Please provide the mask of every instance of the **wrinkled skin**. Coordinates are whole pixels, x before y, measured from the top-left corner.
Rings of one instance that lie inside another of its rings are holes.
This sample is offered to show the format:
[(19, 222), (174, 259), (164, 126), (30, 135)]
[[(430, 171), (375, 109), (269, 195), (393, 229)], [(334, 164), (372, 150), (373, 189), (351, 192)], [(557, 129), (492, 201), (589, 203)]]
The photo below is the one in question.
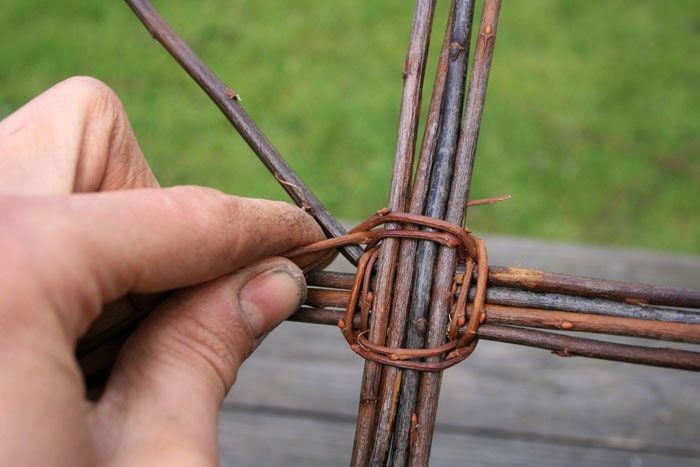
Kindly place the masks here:
[[(217, 465), (216, 417), (223, 398), (233, 384), (239, 366), (266, 333), (297, 308), (306, 291), (303, 276), (296, 265), (278, 255), (294, 247), (321, 239), (322, 231), (306, 213), (285, 203), (241, 198), (200, 187), (160, 188), (143, 156), (119, 99), (107, 86), (97, 80), (81, 77), (68, 79), (40, 95), (0, 123), (0, 369), (0, 458), (15, 465), (189, 465)], [(123, 347), (99, 402), (87, 401), (84, 381), (74, 355), (76, 342), (99, 316), (105, 303), (121, 301), (120, 308), (137, 306), (138, 300), (124, 298), (131, 294), (149, 294), (178, 289), (143, 322)]]

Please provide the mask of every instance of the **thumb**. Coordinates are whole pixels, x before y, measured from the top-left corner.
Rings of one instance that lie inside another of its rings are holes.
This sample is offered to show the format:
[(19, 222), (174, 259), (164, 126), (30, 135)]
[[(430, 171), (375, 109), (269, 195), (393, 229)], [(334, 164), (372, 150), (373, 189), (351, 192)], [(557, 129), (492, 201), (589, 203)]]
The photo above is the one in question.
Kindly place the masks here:
[(238, 369), (266, 333), (297, 309), (305, 298), (306, 286), (302, 272), (293, 262), (283, 258), (270, 258), (214, 281), (179, 292), (158, 308), (139, 328), (124, 346), (103, 396), (95, 411), (96, 423), (107, 431), (103, 452), (124, 461), (126, 465), (142, 464), (147, 465), (215, 465), (217, 457), (217, 416), (222, 401), (235, 380)]

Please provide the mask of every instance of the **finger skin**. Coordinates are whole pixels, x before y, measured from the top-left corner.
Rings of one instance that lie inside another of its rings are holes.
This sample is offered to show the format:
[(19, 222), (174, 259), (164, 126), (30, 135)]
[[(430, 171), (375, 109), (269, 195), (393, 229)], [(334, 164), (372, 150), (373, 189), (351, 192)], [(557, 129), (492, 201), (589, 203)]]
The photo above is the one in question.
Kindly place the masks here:
[[(70, 78), (52, 87), (0, 122), (0, 192), (19, 194), (65, 194), (73, 192), (89, 192), (158, 187), (158, 183), (143, 155), (130, 124), (124, 107), (115, 93), (105, 84), (94, 78), (81, 76)], [(140, 305), (127, 296), (104, 308), (91, 332), (97, 332), (134, 314)]]
[(116, 94), (104, 83), (90, 77), (72, 77), (54, 86), (34, 99), (0, 122), (0, 192), (20, 194), (55, 194), (158, 187), (157, 182), (140, 149), (124, 108)]
[(147, 293), (174, 289), (201, 283), (234, 271), (261, 258), (278, 255), (292, 248), (323, 238), (322, 231), (308, 214), (286, 203), (237, 197), (201, 187), (176, 187), (167, 189), (133, 190), (108, 193), (50, 197), (0, 197), (0, 235), (0, 243), (10, 246), (17, 260), (35, 280), (32, 284), (34, 295), (47, 299), (46, 306), (56, 312), (69, 338), (77, 339), (94, 319), (102, 305), (132, 292)]
[[(168, 465), (185, 454), (193, 465), (215, 465), (217, 457), (216, 426), (218, 412), (223, 399), (233, 383), (240, 366), (264, 335), (298, 307), (306, 291), (302, 271), (288, 260), (281, 258), (268, 258), (229, 276), (180, 292), (154, 312), (127, 342), (114, 368), (106, 390), (94, 415), (96, 423), (118, 423), (121, 431), (105, 439), (106, 445), (100, 449), (112, 453), (127, 466), (135, 459), (149, 459), (149, 465)], [(261, 285), (259, 278), (268, 279), (253, 299), (263, 308), (257, 319), (250, 316), (251, 284)], [(275, 281), (282, 274), (288, 286), (275, 289)], [(265, 294), (272, 295), (272, 300), (266, 299)]]
[[(65, 337), (54, 332), (56, 321), (37, 293), (31, 269), (26, 267), (24, 248), (40, 250), (40, 245), (31, 245), (32, 236), (23, 235), (12, 224), (13, 213), (0, 208), (0, 250), (3, 254), (3, 266), (0, 270), (0, 289), (3, 297), (0, 308), (0, 367), (4, 368), (0, 382), (0, 397), (4, 402), (0, 407), (0, 458), (15, 465), (88, 465), (97, 465), (92, 433), (84, 418), (92, 406), (84, 398), (81, 377)], [(115, 94), (104, 84), (90, 78), (79, 77), (67, 80), (44, 93), (0, 123), (0, 193), (48, 195), (86, 191), (157, 187), (157, 183), (137, 144), (124, 110)], [(51, 268), (50, 258), (40, 258), (42, 268)]]
[[(73, 192), (91, 192), (140, 188), (153, 188), (159, 186), (137, 142), (123, 105), (115, 93), (104, 83), (89, 77), (72, 77), (52, 87), (25, 105), (0, 123), (0, 192), (20, 194), (65, 194)], [(89, 333), (98, 333), (111, 326), (132, 316), (140, 307), (139, 298), (124, 297), (104, 308)]]
[(31, 466), (42, 456), (23, 443), (28, 429), (32, 431), (32, 441), (45, 446), (41, 454), (66, 461), (65, 465), (96, 464), (89, 459), (102, 451), (93, 447), (97, 437), (109, 437), (109, 427), (104, 426), (99, 434), (86, 423), (92, 407), (85, 399), (83, 380), (73, 353), (76, 340), (99, 312), (102, 304), (131, 291), (148, 292), (184, 287), (220, 277), (264, 257), (281, 253), (298, 245), (321, 237), (321, 231), (306, 213), (285, 203), (231, 197), (209, 189), (184, 187), (162, 190), (132, 190), (99, 194), (52, 196), (0, 195), (0, 249), (3, 253), (3, 266), (0, 270), (0, 294), (4, 299), (0, 312), (0, 366), (4, 369), (0, 382), (0, 399), (11, 402), (0, 409), (1, 418), (8, 422), (2, 426), (0, 452), (15, 460), (24, 457)]
[[(72, 78), (43, 94), (0, 123), (0, 249), (3, 253), (3, 266), (0, 270), (0, 368), (0, 398), (9, 402), (0, 408), (0, 458), (13, 460), (16, 465), (38, 465), (50, 458), (53, 465), (95, 465), (126, 460), (125, 465), (153, 465), (149, 460), (168, 459), (188, 465), (213, 465), (216, 460), (216, 413), (224, 393), (233, 381), (239, 365), (261, 337), (282, 318), (274, 313), (248, 320), (239, 311), (245, 308), (245, 279), (264, 266), (245, 267), (261, 259), (322, 238), (321, 230), (308, 215), (288, 204), (238, 198), (204, 188), (182, 187), (170, 189), (120, 190), (158, 186), (140, 150), (120, 102), (107, 86), (89, 78)], [(103, 400), (96, 406), (86, 400), (82, 378), (74, 356), (74, 343), (99, 313), (103, 304), (133, 292), (148, 294), (182, 287), (190, 287), (154, 314), (153, 321), (133, 337)], [(278, 295), (262, 295), (256, 310), (284, 302)], [(108, 191), (112, 193), (67, 195), (72, 192)], [(297, 304), (286, 305), (290, 314)]]

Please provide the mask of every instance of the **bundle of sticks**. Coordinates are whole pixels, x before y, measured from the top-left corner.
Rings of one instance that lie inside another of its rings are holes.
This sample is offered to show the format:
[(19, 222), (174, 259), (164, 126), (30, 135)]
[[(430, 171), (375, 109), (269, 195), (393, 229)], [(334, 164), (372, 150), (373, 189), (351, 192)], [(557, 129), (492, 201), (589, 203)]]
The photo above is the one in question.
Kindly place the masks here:
[[(700, 353), (686, 347), (700, 342), (700, 291), (577, 277), (531, 270), (491, 266), (488, 273), (484, 322), (478, 327), (478, 338), (547, 349), (561, 356), (580, 356), (698, 371), (700, 367)], [(435, 217), (461, 227), (466, 219), (469, 192), (501, 1), (484, 0), (469, 81), (467, 75), (475, 0), (452, 0), (420, 149), (416, 151), (422, 89), (436, 0), (417, 0), (403, 74), (404, 85), (395, 158), (388, 208), (392, 211)], [(371, 277), (373, 297), (368, 338), (371, 343), (390, 347), (435, 348), (444, 343), (450, 311), (461, 282), (454, 249), (428, 241), (405, 238), (386, 238), (380, 248), (376, 268)], [(363, 376), (352, 465), (428, 465), (441, 379), (441, 372), (407, 370), (367, 360)], [(345, 235), (345, 229), (322, 205), (243, 110), (236, 93), (219, 80), (167, 24), (147, 0), (125, 0), (146, 27), (211, 98), (295, 202), (314, 217), (330, 238)], [(319, 271), (308, 274), (309, 292), (305, 305), (289, 319), (310, 323), (335, 325), (343, 315), (355, 275)], [(123, 340), (149, 311), (149, 307), (99, 334), (85, 338), (77, 350), (86, 368), (95, 354), (114, 354)], [(653, 339), (653, 345), (610, 342), (566, 334), (578, 332)], [(357, 244), (340, 247), (341, 253), (355, 266), (363, 252)], [(109, 367), (110, 357), (91, 366), (95, 375)], [(683, 348), (659, 347), (656, 341), (679, 342)], [(385, 229), (403, 228), (390, 222)]]
[[(584, 333), (652, 339), (658, 341), (700, 344), (700, 290), (656, 286), (573, 276), (527, 269), (498, 267), (489, 268), (485, 322), (479, 328), (480, 339), (511, 343), (549, 350), (562, 357), (578, 356), (695, 371), (700, 371), (700, 352), (688, 350), (689, 346), (678, 348), (659, 347), (657, 342), (650, 346), (597, 340), (582, 337), (577, 333)], [(308, 278), (310, 287), (306, 302), (289, 320), (293, 321), (334, 326), (343, 318), (354, 274), (322, 271), (311, 273)], [(576, 337), (566, 336), (567, 332), (576, 333)], [(552, 330), (561, 332), (543, 332), (538, 330)]]

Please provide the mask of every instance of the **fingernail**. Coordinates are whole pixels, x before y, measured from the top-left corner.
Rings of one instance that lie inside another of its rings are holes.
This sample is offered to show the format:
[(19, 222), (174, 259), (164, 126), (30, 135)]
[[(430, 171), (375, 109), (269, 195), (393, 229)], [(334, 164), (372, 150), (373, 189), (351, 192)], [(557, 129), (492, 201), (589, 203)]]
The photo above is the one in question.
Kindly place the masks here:
[(302, 274), (287, 267), (283, 266), (264, 272), (254, 277), (239, 290), (239, 302), (242, 312), (246, 315), (252, 331), (255, 336), (260, 336), (284, 320), (302, 304), (305, 298), (306, 292), (305, 280)]

